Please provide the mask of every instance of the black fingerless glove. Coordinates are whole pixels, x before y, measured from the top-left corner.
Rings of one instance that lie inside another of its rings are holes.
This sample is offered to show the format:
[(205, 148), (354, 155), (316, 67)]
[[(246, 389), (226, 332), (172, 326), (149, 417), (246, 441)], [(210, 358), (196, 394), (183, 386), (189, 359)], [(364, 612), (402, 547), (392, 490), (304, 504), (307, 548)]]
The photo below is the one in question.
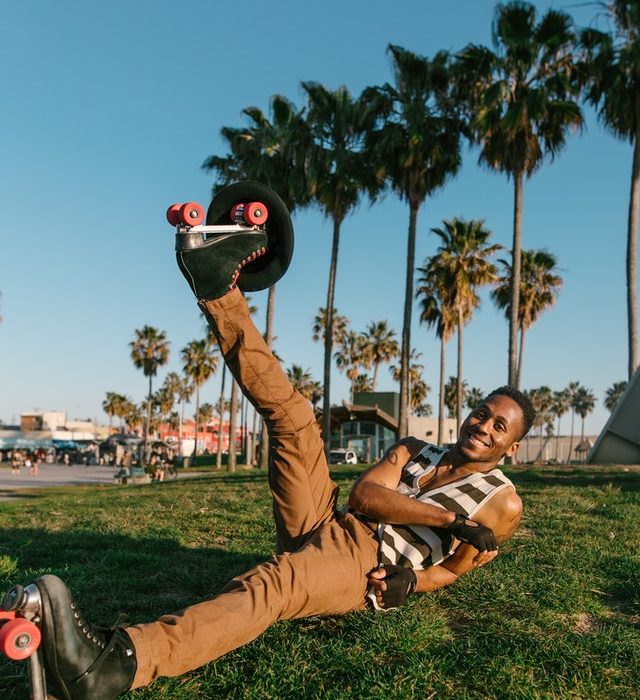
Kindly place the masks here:
[(389, 565), (384, 567), (386, 574), (384, 580), (387, 586), (386, 590), (381, 592), (382, 607), (387, 610), (396, 608), (403, 604), (410, 593), (412, 593), (416, 590), (417, 578), (415, 572), (411, 569), (395, 565)]
[(456, 538), (465, 543), (470, 544), (480, 552), (497, 550), (497, 545), (493, 531), (489, 528), (466, 518), (461, 514), (457, 513), (454, 521), (446, 530), (452, 533)]

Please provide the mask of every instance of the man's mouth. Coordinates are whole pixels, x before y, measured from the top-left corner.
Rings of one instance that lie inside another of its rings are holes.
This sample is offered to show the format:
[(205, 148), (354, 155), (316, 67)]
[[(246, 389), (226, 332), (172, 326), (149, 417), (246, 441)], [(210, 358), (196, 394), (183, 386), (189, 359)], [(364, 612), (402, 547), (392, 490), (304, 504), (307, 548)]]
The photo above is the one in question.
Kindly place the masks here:
[(486, 448), (491, 446), (488, 443), (482, 440), (476, 435), (472, 433), (467, 432), (467, 442), (476, 447), (482, 447)]

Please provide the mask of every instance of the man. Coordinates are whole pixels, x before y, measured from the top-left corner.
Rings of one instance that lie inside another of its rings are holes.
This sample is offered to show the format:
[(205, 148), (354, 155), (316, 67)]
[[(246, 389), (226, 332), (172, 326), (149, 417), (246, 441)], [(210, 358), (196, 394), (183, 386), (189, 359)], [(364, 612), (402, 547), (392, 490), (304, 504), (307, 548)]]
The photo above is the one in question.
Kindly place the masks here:
[[(498, 544), (514, 532), (522, 507), (512, 485), (495, 467), (504, 455), (514, 455), (533, 418), (530, 405), (520, 393), (504, 388), (493, 393), (464, 421), (457, 444), (447, 451), (414, 439), (403, 440), (360, 477), (352, 491), (347, 512), (336, 511), (338, 489), (329, 477), (323, 443), (309, 403), (295, 391), (252, 322), (242, 294), (235, 286), (237, 262), (253, 259), (266, 243), (256, 232), (247, 236), (244, 251), (235, 239), (231, 250), (222, 239), (178, 257), (180, 266), (210, 324), (233, 376), (267, 423), (272, 457), (269, 470), (276, 528), (277, 556), (232, 580), (218, 595), (149, 624), (105, 630), (87, 624), (60, 578), (45, 575), (35, 581), (42, 600), (42, 645), (50, 695), (57, 698), (108, 700), (131, 688), (144, 686), (157, 677), (183, 674), (251, 641), (277, 620), (350, 612), (373, 606), (384, 610), (400, 605), (411, 591), (428, 591), (452, 583), (458, 576), (495, 558)], [(231, 265), (228, 258), (241, 254)]]

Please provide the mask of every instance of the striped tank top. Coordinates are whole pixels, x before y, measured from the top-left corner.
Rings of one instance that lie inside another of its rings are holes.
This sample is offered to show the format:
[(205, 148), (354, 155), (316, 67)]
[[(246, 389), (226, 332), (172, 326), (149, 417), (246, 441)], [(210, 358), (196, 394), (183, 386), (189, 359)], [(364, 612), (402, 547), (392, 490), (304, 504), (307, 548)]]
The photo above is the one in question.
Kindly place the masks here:
[[(401, 478), (397, 488), (398, 492), (421, 501), (458, 513), (470, 518), (497, 493), (514, 484), (496, 467), (488, 472), (471, 474), (453, 482), (432, 489), (418, 486), (420, 480), (426, 475), (433, 472), (447, 450), (428, 443), (416, 456), (403, 467)], [(454, 536), (445, 529), (418, 525), (391, 525), (380, 521), (377, 531), (379, 543), (379, 563), (385, 565), (393, 564), (415, 569), (423, 569), (441, 562), (453, 553)]]

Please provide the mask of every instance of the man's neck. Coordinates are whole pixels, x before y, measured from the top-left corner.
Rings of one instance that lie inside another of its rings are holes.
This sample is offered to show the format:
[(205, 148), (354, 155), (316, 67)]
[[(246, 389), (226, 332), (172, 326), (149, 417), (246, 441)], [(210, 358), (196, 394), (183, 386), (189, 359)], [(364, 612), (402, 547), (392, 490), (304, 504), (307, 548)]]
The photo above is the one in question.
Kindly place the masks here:
[(498, 463), (474, 462), (468, 461), (459, 450), (457, 445), (454, 445), (448, 449), (439, 462), (439, 466), (449, 467), (450, 471), (463, 474), (466, 473), (488, 472), (494, 469)]

